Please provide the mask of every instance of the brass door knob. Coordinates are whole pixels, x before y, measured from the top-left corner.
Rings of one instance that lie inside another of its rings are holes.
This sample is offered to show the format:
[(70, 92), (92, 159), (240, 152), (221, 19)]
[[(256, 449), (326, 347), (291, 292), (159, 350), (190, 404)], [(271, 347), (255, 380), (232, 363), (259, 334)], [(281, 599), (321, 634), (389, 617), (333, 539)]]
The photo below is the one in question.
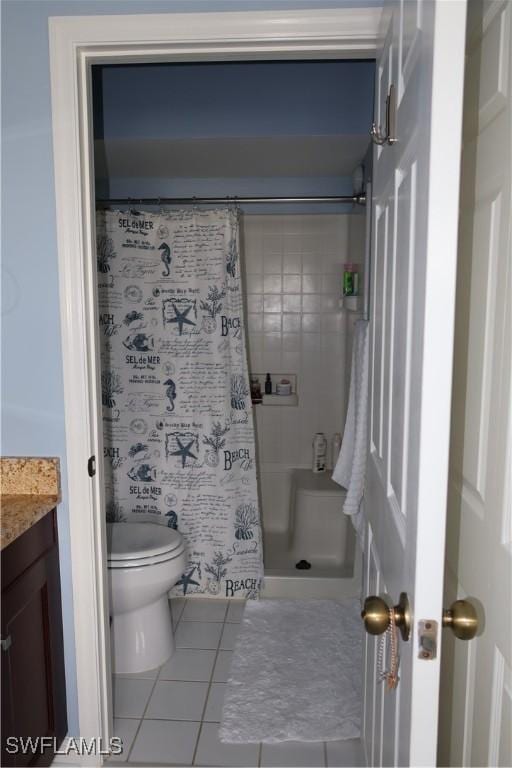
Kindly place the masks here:
[(387, 629), (390, 623), (390, 612), (393, 612), (395, 624), (399, 629), (403, 640), (407, 642), (410, 632), (410, 617), (409, 602), (405, 593), (401, 593), (399, 602), (396, 606), (391, 607), (381, 598), (377, 596), (370, 596), (365, 599), (363, 610), (361, 614), (366, 630), (369, 634), (376, 635), (383, 634)]
[(477, 633), (479, 624), (477, 613), (473, 605), (468, 600), (458, 600), (453, 603), (449, 609), (443, 611), (443, 627), (448, 627), (458, 639), (465, 640), (470, 640), (474, 638)]

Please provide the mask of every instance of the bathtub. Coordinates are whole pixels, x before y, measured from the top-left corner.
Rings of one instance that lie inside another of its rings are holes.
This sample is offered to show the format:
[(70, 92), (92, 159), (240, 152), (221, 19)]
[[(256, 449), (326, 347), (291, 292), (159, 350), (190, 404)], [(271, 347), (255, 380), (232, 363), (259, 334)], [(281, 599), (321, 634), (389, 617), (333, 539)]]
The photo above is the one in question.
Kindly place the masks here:
[[(265, 575), (262, 596), (267, 597), (339, 598), (359, 595), (361, 584), (361, 555), (350, 520), (342, 512), (344, 490), (330, 479), (330, 473), (313, 474), (311, 470), (306, 468), (278, 467), (261, 467), (260, 484), (262, 508)], [(298, 569), (297, 564), (304, 560), (310, 567), (306, 569)]]

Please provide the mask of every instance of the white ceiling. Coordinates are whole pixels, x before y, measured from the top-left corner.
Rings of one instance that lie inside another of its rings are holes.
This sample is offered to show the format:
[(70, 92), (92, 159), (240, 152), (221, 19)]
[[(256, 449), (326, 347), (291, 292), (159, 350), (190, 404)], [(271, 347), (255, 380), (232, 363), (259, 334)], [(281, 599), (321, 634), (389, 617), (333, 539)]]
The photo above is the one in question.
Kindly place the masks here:
[(244, 137), (203, 139), (113, 139), (95, 141), (96, 179), (135, 178), (153, 178), (302, 177), (349, 176), (363, 158), (369, 143), (369, 136), (357, 135)]

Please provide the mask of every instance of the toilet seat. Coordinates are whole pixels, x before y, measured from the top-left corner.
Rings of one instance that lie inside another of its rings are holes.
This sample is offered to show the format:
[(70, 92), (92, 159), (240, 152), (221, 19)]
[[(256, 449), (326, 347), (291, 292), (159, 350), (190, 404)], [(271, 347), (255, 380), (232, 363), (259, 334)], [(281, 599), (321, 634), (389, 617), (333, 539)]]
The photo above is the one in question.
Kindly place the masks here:
[(169, 553), (164, 553), (158, 556), (151, 558), (133, 558), (124, 560), (120, 559), (116, 560), (109, 559), (107, 564), (109, 569), (126, 569), (146, 567), (178, 559), (185, 552), (185, 546), (183, 545)]
[(153, 565), (175, 559), (181, 556), (185, 548), (184, 542), (181, 534), (173, 529), (154, 523), (127, 523), (125, 524), (107, 524), (108, 562), (108, 568), (135, 568)]

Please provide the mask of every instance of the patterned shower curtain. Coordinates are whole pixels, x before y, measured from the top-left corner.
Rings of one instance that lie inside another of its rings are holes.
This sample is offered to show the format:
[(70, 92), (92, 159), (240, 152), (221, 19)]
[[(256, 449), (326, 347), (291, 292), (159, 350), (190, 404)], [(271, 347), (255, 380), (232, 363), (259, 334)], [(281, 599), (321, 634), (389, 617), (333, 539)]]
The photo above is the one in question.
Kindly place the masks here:
[(174, 590), (175, 594), (203, 593), (228, 597), (257, 597), (261, 585), (262, 571), (261, 531), (257, 489), (254, 427), (249, 385), (240, 271), (238, 212), (230, 209), (200, 211), (195, 209), (159, 213), (106, 211), (97, 212), (97, 261), (107, 521), (112, 522), (156, 522), (179, 530), (187, 543), (188, 566)]

